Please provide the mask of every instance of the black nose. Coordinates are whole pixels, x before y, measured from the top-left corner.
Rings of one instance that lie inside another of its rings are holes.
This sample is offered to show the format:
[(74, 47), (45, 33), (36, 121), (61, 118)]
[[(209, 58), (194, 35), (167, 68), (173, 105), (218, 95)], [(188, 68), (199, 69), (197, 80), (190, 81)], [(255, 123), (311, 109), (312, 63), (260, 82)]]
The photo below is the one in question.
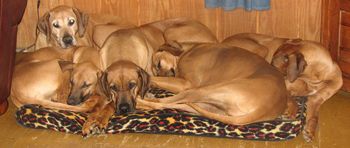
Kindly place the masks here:
[(68, 105), (76, 105), (80, 104), (80, 101), (76, 99), (76, 97), (69, 96), (67, 102)]
[(62, 40), (63, 40), (63, 42), (67, 45), (71, 45), (73, 41), (73, 40), (72, 36), (68, 35), (65, 35)]
[(119, 113), (121, 114), (125, 114), (129, 112), (130, 110), (130, 108), (129, 104), (125, 103), (123, 103), (118, 106), (119, 108)]

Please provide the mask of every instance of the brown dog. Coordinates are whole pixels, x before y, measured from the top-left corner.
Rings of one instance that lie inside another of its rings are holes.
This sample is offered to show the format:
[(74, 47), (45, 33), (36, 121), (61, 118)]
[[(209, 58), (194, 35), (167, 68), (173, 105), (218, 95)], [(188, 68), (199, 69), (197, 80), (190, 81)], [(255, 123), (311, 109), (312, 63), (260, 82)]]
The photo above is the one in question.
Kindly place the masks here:
[[(152, 57), (152, 61), (153, 67), (152, 71), (154, 75), (161, 76), (174, 76), (174, 71), (177, 61), (177, 56), (171, 56), (171, 54), (179, 54), (186, 51), (193, 46), (190, 46), (199, 43), (217, 43), (217, 40), (214, 34), (210, 31), (208, 27), (197, 21), (192, 19), (186, 18), (177, 18), (173, 19), (170, 19), (158, 21), (146, 24), (140, 26), (140, 28), (150, 43), (154, 50), (154, 53)], [(167, 50), (166, 46), (169, 44), (172, 46), (176, 46), (176, 49), (180, 49), (183, 51)], [(163, 68), (166, 70), (161, 70)], [(174, 53), (170, 51), (176, 52)]]
[(180, 43), (190, 42), (203, 43), (217, 43), (217, 40), (214, 34), (210, 31), (208, 27), (197, 21), (192, 19), (186, 18), (175, 18), (173, 19), (168, 19), (154, 22), (146, 24), (140, 26), (140, 28), (145, 35), (148, 40), (155, 51), (157, 51), (161, 45), (162, 45), (167, 41), (176, 41)]
[(299, 39), (291, 40), (281, 38), (277, 38), (265, 35), (245, 33), (241, 34), (235, 35), (224, 40), (223, 43), (238, 47), (240, 47), (255, 53), (263, 57), (285, 75), (287, 89), (292, 96), (308, 96), (307, 107), (307, 114), (306, 125), (303, 132), (304, 137), (306, 141), (310, 141), (314, 138), (317, 125), (320, 106), (340, 89), (342, 85), (342, 76), (341, 71), (336, 63), (332, 59), (328, 51), (318, 43), (310, 41), (303, 41)]
[(79, 47), (74, 53), (72, 61), (58, 61), (62, 71), (70, 71), (71, 73), (70, 83), (71, 87), (70, 93), (68, 97), (67, 104), (72, 105), (77, 105), (83, 102), (92, 95), (94, 95), (97, 86), (98, 78), (97, 74), (101, 72), (101, 66), (102, 66), (100, 57), (99, 53), (95, 48), (91, 47)]
[(93, 14), (87, 15), (89, 14), (84, 13), (78, 9), (67, 6), (61, 5), (63, 6), (58, 6), (52, 9), (48, 12), (43, 15), (39, 20), (37, 27), (39, 31), (36, 41), (35, 48), (34, 50), (39, 49), (43, 47), (54, 47), (67, 48), (73, 46), (95, 46), (93, 34), (95, 26), (105, 24), (113, 24), (122, 28), (126, 28), (133, 27), (134, 25), (116, 16), (105, 15)]
[(154, 75), (157, 76), (161, 76), (174, 77), (176, 74), (175, 69), (177, 69), (177, 65), (179, 58), (184, 53), (193, 47), (202, 43), (189, 43), (191, 42), (183, 43), (179, 43), (175, 41), (169, 41), (159, 47), (158, 51), (155, 52), (152, 57), (152, 70)]
[(65, 49), (65, 50), (54, 48), (44, 48), (38, 50), (34, 52), (28, 53), (19, 60), (15, 67), (12, 83), (11, 94), (11, 98), (14, 103), (17, 107), (27, 104), (38, 104), (47, 107), (57, 109), (76, 111), (86, 112), (90, 109), (89, 103), (78, 106), (73, 106), (65, 104), (67, 97), (69, 93), (69, 73), (63, 73), (58, 63), (59, 60), (68, 60), (72, 59), (73, 52), (75, 51), (75, 48)]
[(140, 96), (143, 97), (147, 91), (148, 87), (149, 74), (151, 74), (151, 56), (153, 51), (143, 33), (137, 28), (133, 28), (129, 29), (123, 29), (112, 33), (106, 40), (100, 51), (103, 65), (105, 71), (102, 78), (104, 86), (102, 85), (108, 97), (112, 99), (115, 104), (117, 114), (123, 114), (134, 111), (136, 106), (136, 97)]
[(141, 100), (137, 100), (140, 104), (157, 109), (170, 108), (175, 108), (184, 110), (217, 120), (225, 123), (239, 125), (260, 121), (273, 119), (280, 115), (285, 111), (287, 104), (287, 93), (284, 82), (283, 76), (279, 72), (260, 57), (243, 49), (217, 44), (202, 44), (196, 46), (187, 52), (183, 54), (179, 60), (176, 77), (152, 77), (151, 82), (154, 86), (176, 92), (180, 92), (175, 96), (158, 100), (158, 103)]
[(88, 46), (92, 45), (91, 39), (85, 33), (88, 25), (88, 21), (89, 17), (88, 15), (75, 8), (67, 6), (59, 6), (52, 9), (48, 12), (43, 15), (39, 20), (37, 27), (39, 31), (36, 42), (36, 49), (39, 49), (43, 47), (57, 47), (66, 48), (79, 45), (82, 46)]

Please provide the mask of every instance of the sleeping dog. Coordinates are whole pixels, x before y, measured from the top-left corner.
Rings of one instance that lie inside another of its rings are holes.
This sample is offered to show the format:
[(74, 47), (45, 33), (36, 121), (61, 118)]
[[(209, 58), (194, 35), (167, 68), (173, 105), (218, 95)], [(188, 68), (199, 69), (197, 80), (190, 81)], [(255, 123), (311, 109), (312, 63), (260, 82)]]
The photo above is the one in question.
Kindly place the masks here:
[(308, 141), (313, 140), (318, 122), (318, 116), (321, 105), (338, 91), (342, 85), (342, 76), (341, 71), (336, 62), (333, 61), (328, 50), (318, 43), (310, 41), (306, 41), (298, 39), (290, 40), (291, 39), (278, 38), (260, 34), (244, 33), (232, 36), (224, 40), (223, 43), (233, 46), (240, 47), (263, 57), (274, 66), (282, 73), (285, 75), (286, 85), (290, 95), (295, 96), (308, 96), (307, 107), (307, 114), (306, 125), (303, 132), (304, 138)]

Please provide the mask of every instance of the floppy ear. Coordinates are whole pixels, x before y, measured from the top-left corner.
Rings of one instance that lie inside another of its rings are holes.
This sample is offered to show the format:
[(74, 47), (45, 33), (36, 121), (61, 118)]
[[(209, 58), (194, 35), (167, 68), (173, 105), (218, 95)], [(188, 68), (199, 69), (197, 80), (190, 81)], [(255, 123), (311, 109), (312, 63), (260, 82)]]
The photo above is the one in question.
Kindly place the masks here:
[[(98, 73), (97, 71), (98, 83), (98, 88), (101, 92), (102, 93), (107, 97), (109, 101), (111, 100), (109, 87), (108, 86), (107, 73), (105, 72), (99, 71)], [(102, 95), (101, 93), (100, 95)]]
[(46, 35), (47, 42), (48, 41), (49, 41), (51, 37), (51, 29), (50, 25), (51, 25), (49, 21), (50, 15), (50, 13), (48, 12), (44, 14), (39, 20), (37, 25), (37, 29), (42, 33)]
[(158, 51), (165, 51), (170, 53), (175, 56), (180, 56), (183, 52), (181, 44), (176, 41), (167, 41), (166, 43), (160, 46)]
[(82, 37), (84, 36), (88, 23), (89, 17), (88, 15), (82, 12), (78, 9), (77, 8), (73, 8), (73, 12), (74, 12), (77, 18), (78, 30), (79, 36)]
[(142, 99), (143, 99), (149, 88), (150, 84), (149, 85), (150, 77), (146, 71), (145, 71), (141, 68), (139, 68), (138, 73), (139, 78), (141, 81), (141, 88), (140, 88), (138, 93), (139, 93)]
[(58, 61), (58, 63), (60, 67), (62, 72), (68, 71), (72, 71), (74, 67), (75, 64), (73, 62), (69, 61)]
[(287, 77), (290, 82), (294, 82), (298, 77), (304, 70), (306, 66), (307, 65), (303, 55), (300, 53), (296, 53), (288, 56), (289, 60), (288, 58), (287, 76)]

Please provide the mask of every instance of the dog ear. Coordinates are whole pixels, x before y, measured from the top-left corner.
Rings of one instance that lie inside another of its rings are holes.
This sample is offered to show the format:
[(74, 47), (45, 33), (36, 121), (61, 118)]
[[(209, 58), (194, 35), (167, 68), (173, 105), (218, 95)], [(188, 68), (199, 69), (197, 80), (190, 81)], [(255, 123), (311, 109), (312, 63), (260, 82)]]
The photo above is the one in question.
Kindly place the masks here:
[(303, 55), (301, 53), (297, 52), (297, 53), (289, 55), (288, 58), (287, 76), (287, 77), (290, 82), (294, 82), (298, 77), (304, 70), (307, 64), (305, 60)]
[(50, 15), (50, 13), (48, 12), (44, 14), (39, 20), (37, 25), (37, 29), (42, 33), (46, 35), (46, 38), (48, 42), (51, 38), (51, 29), (50, 25), (51, 25), (49, 21)]
[(68, 71), (72, 71), (74, 67), (75, 64), (73, 62), (69, 61), (58, 61), (58, 63), (60, 67), (62, 72)]
[(76, 8), (72, 8), (74, 13), (75, 13), (76, 17), (77, 17), (78, 31), (80, 37), (83, 37), (86, 31), (87, 26), (88, 24), (89, 16), (86, 14), (82, 12), (78, 9)]
[(98, 73), (97, 71), (98, 83), (98, 87), (99, 91), (103, 94), (100, 94), (101, 95), (105, 94), (108, 99), (108, 101), (111, 101), (110, 92), (108, 84), (107, 76), (107, 72), (105, 72), (99, 71)]
[(176, 41), (167, 41), (166, 43), (160, 46), (158, 51), (165, 51), (170, 53), (175, 56), (179, 56), (183, 53), (182, 46), (181, 44)]
[(141, 81), (141, 88), (140, 88), (138, 93), (139, 93), (142, 99), (143, 99), (148, 90), (150, 86), (150, 77), (148, 73), (141, 68), (138, 69), (138, 74), (139, 78)]

